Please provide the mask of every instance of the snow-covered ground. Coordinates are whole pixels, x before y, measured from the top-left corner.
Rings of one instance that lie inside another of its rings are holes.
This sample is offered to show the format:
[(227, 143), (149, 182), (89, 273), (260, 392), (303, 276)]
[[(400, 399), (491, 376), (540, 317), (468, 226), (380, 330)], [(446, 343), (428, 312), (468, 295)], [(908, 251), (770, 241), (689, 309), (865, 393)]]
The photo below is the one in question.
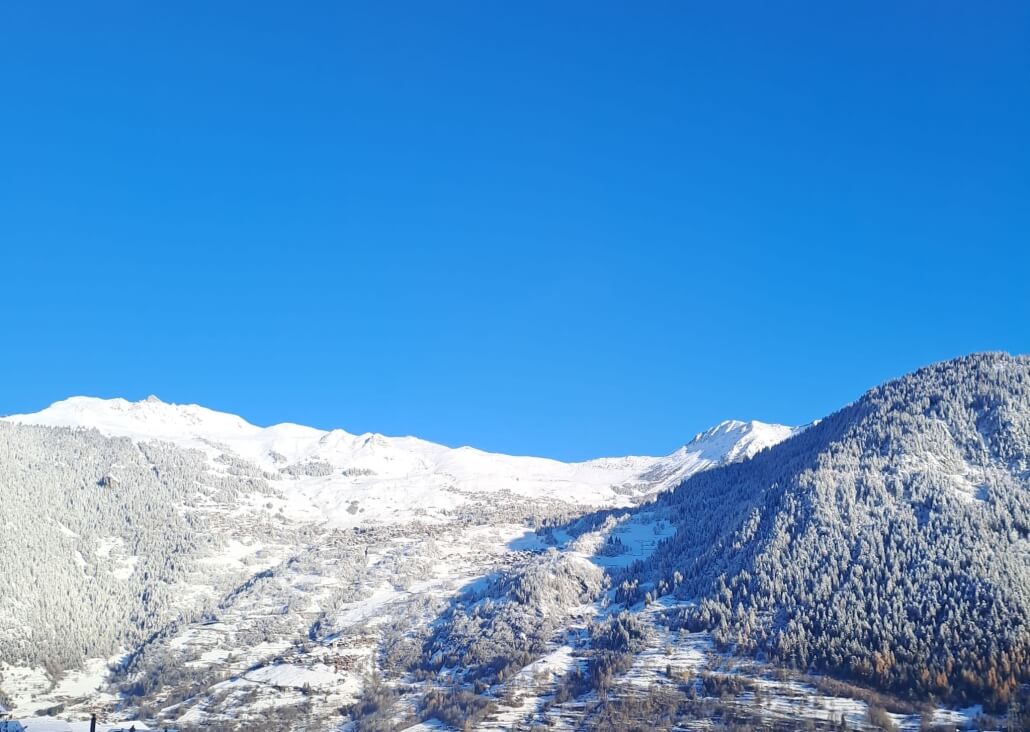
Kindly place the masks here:
[[(70, 721), (49, 716), (20, 718), (8, 720), (0, 719), (0, 732), (89, 732), (91, 728), (91, 722), (87, 719)], [(99, 732), (144, 732), (151, 728), (141, 721), (133, 720), (127, 720), (122, 722), (110, 723), (98, 721), (95, 728)]]
[(18, 715), (25, 716), (37, 714), (70, 701), (90, 699), (100, 703), (113, 701), (113, 697), (102, 690), (110, 676), (110, 668), (121, 660), (121, 655), (107, 659), (89, 659), (82, 668), (63, 672), (57, 678), (42, 668), (29, 668), (0, 662), (0, 684), (11, 702), (11, 711)]

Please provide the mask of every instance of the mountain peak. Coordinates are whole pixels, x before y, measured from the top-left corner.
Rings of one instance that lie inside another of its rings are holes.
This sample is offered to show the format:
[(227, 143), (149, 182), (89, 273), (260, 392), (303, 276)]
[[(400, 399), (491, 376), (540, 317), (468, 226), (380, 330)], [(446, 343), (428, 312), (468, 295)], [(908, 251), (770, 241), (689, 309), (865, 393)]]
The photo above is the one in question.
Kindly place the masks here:
[(744, 421), (730, 419), (722, 421), (713, 427), (698, 434), (677, 452), (695, 452), (707, 459), (725, 463), (748, 458), (792, 436), (803, 428), (761, 422), (756, 420)]

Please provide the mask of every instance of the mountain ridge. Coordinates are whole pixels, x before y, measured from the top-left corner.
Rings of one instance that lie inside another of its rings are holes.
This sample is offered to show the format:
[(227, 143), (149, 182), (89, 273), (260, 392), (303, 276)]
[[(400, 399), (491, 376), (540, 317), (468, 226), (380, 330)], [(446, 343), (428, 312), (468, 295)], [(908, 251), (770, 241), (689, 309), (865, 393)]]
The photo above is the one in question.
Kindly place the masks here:
[(739, 454), (748, 456), (775, 443), (785, 435), (805, 428), (751, 420), (726, 419), (698, 433), (671, 453), (662, 456), (634, 455), (603, 456), (581, 460), (567, 460), (537, 455), (489, 451), (470, 445), (449, 446), (412, 435), (387, 435), (377, 432), (353, 433), (341, 428), (323, 429), (288, 421), (260, 427), (239, 415), (210, 408), (197, 403), (166, 402), (155, 395), (134, 401), (119, 397), (110, 398), (75, 395), (54, 402), (36, 412), (0, 415), (0, 421), (55, 426), (94, 428), (109, 436), (126, 436), (144, 439), (158, 439), (176, 434), (155, 431), (162, 423), (169, 427), (176, 425), (180, 432), (189, 432), (188, 427), (205, 425), (218, 426), (222, 432), (306, 432), (324, 437), (335, 434), (368, 441), (377, 439), (415, 441), (447, 450), (471, 450), (486, 454), (550, 461), (566, 464), (583, 464), (639, 458), (654, 460), (667, 459), (696, 445), (711, 442), (714, 438), (754, 435), (754, 440), (748, 440)]
[[(362, 519), (401, 520), (409, 515), (401, 503), (439, 516), (465, 500), (463, 496), (504, 490), (530, 498), (548, 496), (580, 505), (626, 505), (668, 488), (689, 475), (728, 461), (744, 459), (796, 432), (797, 428), (753, 422), (726, 421), (699, 435), (673, 453), (664, 457), (632, 456), (601, 458), (578, 462), (565, 462), (549, 458), (492, 453), (470, 447), (451, 448), (414, 437), (390, 437), (375, 433), (351, 434), (341, 429), (323, 430), (287, 422), (260, 428), (238, 416), (195, 405), (168, 404), (153, 396), (135, 403), (119, 398), (74, 397), (56, 402), (37, 413), (5, 416), (0, 422), (54, 427), (96, 429), (105, 436), (169, 442), (183, 448), (198, 449), (216, 462), (226, 454), (249, 463), (266, 474), (293, 478), (295, 489), (311, 503), (311, 512), (323, 512), (327, 519), (341, 525), (353, 525)], [(359, 516), (351, 509), (350, 498), (362, 502), (364, 516)]]

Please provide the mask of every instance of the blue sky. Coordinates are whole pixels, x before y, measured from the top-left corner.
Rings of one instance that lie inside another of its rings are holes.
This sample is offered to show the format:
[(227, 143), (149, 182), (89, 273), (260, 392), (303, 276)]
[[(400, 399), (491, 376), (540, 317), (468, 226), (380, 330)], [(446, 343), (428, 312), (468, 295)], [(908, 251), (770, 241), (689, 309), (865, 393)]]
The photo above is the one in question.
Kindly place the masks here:
[(73, 393), (198, 403), (238, 413), (259, 424), (292, 421), (572, 459), (608, 454), (665, 453), (724, 417), (801, 423), (826, 414), (876, 383), (926, 363), (977, 350), (1030, 351), (1030, 5), (1023, 3), (453, 3), (69, 3), (7, 2), (0, 6), (0, 384), (0, 413), (32, 411)]

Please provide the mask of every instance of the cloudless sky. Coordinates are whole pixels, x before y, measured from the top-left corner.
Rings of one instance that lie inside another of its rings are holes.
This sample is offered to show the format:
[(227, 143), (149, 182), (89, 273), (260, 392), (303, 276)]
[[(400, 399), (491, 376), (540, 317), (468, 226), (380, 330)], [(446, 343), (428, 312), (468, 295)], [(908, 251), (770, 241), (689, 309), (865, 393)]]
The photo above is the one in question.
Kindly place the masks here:
[(282, 421), (423, 437), (448, 444), (575, 459), (611, 454), (663, 454), (725, 417), (799, 424), (824, 415), (881, 381), (930, 362), (978, 350), (1030, 351), (1030, 4), (1023, 2), (448, 2), (13, 2), (0, 7), (0, 413), (34, 411), (73, 393), (200, 403), (264, 424)]

